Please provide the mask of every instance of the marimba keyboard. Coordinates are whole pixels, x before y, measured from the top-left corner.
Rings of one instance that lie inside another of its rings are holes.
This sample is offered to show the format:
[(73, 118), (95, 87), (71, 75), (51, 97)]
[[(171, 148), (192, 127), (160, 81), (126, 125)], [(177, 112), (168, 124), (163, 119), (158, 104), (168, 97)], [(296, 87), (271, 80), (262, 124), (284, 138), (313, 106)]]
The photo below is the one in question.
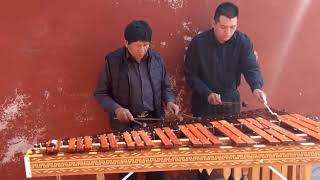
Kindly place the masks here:
[(212, 119), (199, 122), (197, 121), (181, 122), (177, 123), (173, 122), (149, 128), (134, 129), (120, 132), (104, 133), (93, 136), (83, 136), (49, 141), (45, 143), (36, 144), (25, 156), (27, 177), (36, 176), (46, 176), (107, 173), (138, 172), (195, 169), (206, 169), (240, 167), (259, 167), (271, 165), (290, 165), (315, 163), (320, 161), (320, 123), (297, 114), (287, 114), (283, 113), (276, 118), (268, 116), (266, 112), (260, 110), (256, 111), (245, 112), (237, 116)]

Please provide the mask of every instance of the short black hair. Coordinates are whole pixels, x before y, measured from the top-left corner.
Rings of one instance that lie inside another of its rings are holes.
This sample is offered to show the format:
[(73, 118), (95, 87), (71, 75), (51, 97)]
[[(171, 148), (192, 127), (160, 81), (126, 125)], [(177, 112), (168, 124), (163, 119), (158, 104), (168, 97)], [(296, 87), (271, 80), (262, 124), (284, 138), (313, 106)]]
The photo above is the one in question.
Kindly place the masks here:
[(239, 13), (239, 11), (238, 7), (234, 4), (230, 2), (223, 2), (225, 3), (221, 3), (216, 9), (214, 16), (214, 19), (217, 23), (219, 20), (220, 16), (225, 16), (231, 19), (231, 18), (238, 17)]
[(129, 41), (128, 42), (128, 44), (133, 43), (131, 42), (142, 41), (151, 42), (152, 34), (152, 30), (148, 23), (146, 21), (142, 20), (135, 20), (131, 22), (126, 26), (124, 33), (125, 40)]

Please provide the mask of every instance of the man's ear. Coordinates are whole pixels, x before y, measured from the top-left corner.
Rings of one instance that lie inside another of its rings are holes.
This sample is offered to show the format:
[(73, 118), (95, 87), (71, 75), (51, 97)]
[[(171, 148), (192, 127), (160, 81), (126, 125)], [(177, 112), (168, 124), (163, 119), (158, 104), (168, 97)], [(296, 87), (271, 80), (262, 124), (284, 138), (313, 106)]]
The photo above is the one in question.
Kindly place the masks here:
[(125, 47), (128, 47), (129, 44), (127, 40), (125, 40), (124, 43)]
[(215, 28), (216, 24), (216, 22), (212, 17), (211, 22), (211, 27), (214, 28)]

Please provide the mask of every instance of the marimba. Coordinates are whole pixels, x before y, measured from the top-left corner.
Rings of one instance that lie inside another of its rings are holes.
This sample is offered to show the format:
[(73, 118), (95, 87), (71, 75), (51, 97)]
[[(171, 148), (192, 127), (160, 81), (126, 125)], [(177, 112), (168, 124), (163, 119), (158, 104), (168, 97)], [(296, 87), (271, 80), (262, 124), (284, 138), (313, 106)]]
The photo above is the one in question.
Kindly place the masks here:
[(103, 133), (92, 136), (84, 136), (53, 140), (43, 143), (36, 144), (26, 153), (24, 158), (27, 177), (52, 176), (91, 174), (98, 174), (111, 173), (141, 172), (183, 170), (206, 170), (210, 172), (214, 169), (223, 168), (226, 178), (232, 172), (236, 180), (243, 176), (247, 176), (252, 179), (273, 179), (280, 179), (276, 173), (272, 173), (269, 168), (290, 179), (309, 179), (311, 172), (311, 164), (320, 162), (320, 123), (316, 121), (297, 114), (291, 114), (277, 111), (279, 116), (271, 116), (264, 110), (254, 110), (241, 113), (233, 116), (214, 118), (203, 120), (196, 119), (162, 123), (141, 128), (109, 133)]

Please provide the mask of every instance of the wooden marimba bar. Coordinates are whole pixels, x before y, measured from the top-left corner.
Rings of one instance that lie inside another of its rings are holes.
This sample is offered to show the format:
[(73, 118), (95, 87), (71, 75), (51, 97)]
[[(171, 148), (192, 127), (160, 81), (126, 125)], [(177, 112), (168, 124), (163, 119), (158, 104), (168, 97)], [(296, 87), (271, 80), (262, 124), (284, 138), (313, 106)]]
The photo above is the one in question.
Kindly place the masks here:
[(223, 168), (225, 177), (229, 176), (232, 171), (236, 180), (244, 176), (254, 179), (280, 179), (280, 176), (290, 179), (311, 179), (311, 164), (315, 163), (320, 161), (320, 123), (297, 114), (287, 114), (279, 112), (279, 117), (272, 117), (262, 110), (256, 110), (242, 113), (236, 116), (215, 118), (199, 122), (195, 121), (187, 121), (167, 123), (157, 126), (111, 133), (101, 134), (93, 136), (83, 136), (49, 141), (45, 143), (35, 144), (33, 148), (25, 154), (25, 164), (27, 177), (52, 176), (91, 174), (101, 174), (97, 177), (103, 178), (103, 173), (115, 173), (138, 172), (204, 169), (210, 172), (214, 169)]

